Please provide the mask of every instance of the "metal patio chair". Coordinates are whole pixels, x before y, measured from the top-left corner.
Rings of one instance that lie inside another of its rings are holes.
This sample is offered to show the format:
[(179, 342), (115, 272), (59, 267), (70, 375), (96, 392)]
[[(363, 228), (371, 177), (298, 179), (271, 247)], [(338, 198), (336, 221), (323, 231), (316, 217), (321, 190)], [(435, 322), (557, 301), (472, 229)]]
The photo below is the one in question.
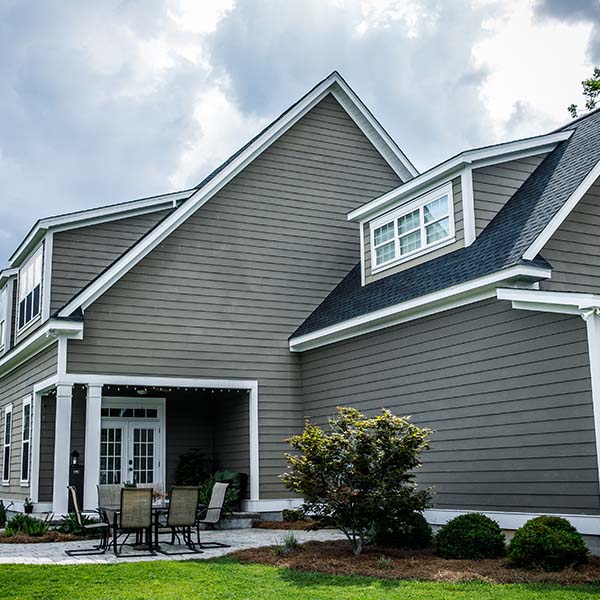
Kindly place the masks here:
[(201, 525), (205, 525), (212, 528), (220, 522), (222, 515), (227, 490), (229, 483), (221, 483), (219, 482), (214, 484), (208, 507), (205, 510), (204, 518), (198, 518), (196, 522), (198, 546), (203, 549), (206, 548), (227, 548), (231, 545), (215, 542), (209, 542), (202, 544), (200, 540)]
[[(114, 517), (111, 526), (113, 537), (113, 549), (116, 556), (120, 555), (123, 547), (132, 533), (140, 534), (140, 536), (146, 535), (146, 544), (151, 555), (155, 554), (153, 545), (152, 526), (152, 489), (128, 488), (121, 488), (120, 510)], [(123, 534), (126, 536), (122, 543), (118, 545), (118, 537)]]
[[(99, 506), (120, 506), (120, 497), (122, 486), (121, 484), (97, 484), (98, 500)], [(101, 517), (110, 525), (114, 522), (114, 511), (104, 509), (101, 513)]]
[(66, 486), (71, 499), (78, 524), (84, 533), (100, 533), (101, 537), (100, 544), (88, 549), (66, 550), (65, 553), (70, 556), (101, 554), (106, 553), (108, 546), (109, 525), (105, 522), (84, 523), (82, 515), (80, 510), (75, 487), (71, 486)]
[(190, 554), (203, 553), (197, 548), (192, 539), (192, 528), (196, 525), (198, 504), (199, 487), (189, 486), (175, 486), (171, 488), (169, 499), (169, 504), (166, 519), (163, 523), (157, 523), (157, 536), (161, 533), (171, 533), (171, 540), (170, 545), (174, 546), (176, 537), (179, 541), (180, 534), (184, 543), (189, 549), (189, 551), (177, 552), (168, 552), (160, 550), (162, 554)]

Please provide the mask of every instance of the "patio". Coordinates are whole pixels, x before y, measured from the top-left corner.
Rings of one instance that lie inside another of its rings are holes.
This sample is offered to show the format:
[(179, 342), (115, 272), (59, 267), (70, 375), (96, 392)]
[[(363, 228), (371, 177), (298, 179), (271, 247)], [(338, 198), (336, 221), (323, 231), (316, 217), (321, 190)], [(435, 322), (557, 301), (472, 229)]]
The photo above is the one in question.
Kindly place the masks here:
[[(283, 530), (239, 529), (240, 530), (202, 531), (202, 542), (216, 542), (230, 544), (229, 548), (207, 548), (200, 554), (161, 555), (142, 557), (128, 557), (127, 554), (136, 552), (128, 547), (118, 559), (111, 551), (102, 555), (80, 556), (71, 557), (65, 554), (66, 550), (89, 548), (96, 541), (88, 540), (74, 542), (30, 544), (0, 544), (0, 564), (54, 564), (59, 565), (82, 564), (112, 564), (124, 562), (203, 560), (223, 556), (242, 549), (255, 548), (277, 544), (287, 532)], [(320, 531), (294, 531), (299, 542), (336, 540), (345, 538), (342, 533), (334, 530), (324, 530)]]

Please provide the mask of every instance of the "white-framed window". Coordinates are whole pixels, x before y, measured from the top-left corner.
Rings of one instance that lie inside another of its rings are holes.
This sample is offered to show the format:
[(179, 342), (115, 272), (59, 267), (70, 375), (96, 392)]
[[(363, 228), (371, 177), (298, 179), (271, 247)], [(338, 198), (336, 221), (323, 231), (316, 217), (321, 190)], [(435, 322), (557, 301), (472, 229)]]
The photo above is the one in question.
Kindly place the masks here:
[(22, 423), (22, 442), (21, 465), (21, 473), (20, 480), (23, 485), (29, 483), (30, 467), (30, 453), (32, 420), (31, 403), (31, 397), (26, 397), (23, 402)]
[(18, 297), (18, 329), (21, 330), (41, 315), (43, 258), (43, 244), (20, 270), (19, 274)]
[(5, 345), (5, 341), (7, 329), (8, 301), (8, 286), (5, 286), (0, 292), (0, 352), (4, 349)]
[(5, 407), (4, 414), (4, 424), (2, 442), (3, 440), (3, 446), (2, 481), (5, 485), (10, 482), (11, 466), (11, 450), (12, 428), (12, 404), (10, 404)]
[(373, 221), (370, 225), (371, 238), (372, 270), (376, 270), (399, 263), (429, 251), (453, 240), (455, 233), (453, 209), (452, 188), (451, 183), (430, 192), (400, 208)]

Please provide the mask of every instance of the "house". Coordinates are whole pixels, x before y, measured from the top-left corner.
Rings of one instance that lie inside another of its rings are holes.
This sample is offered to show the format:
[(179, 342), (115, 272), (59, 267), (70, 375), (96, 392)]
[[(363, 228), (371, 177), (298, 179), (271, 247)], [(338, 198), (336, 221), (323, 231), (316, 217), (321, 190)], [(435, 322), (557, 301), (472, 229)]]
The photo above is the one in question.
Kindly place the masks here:
[(30, 495), (38, 511), (65, 512), (72, 452), (83, 467), (84, 506), (96, 506), (96, 483), (132, 481), (169, 486), (180, 454), (198, 447), (221, 466), (249, 474), (246, 509), (273, 513), (300, 503), (284, 489), (278, 476), (285, 470), (286, 438), (300, 430), (306, 415), (321, 423), (340, 405), (352, 405), (368, 413), (386, 407), (436, 431), (418, 478), (437, 490), (428, 518), (435, 524), (468, 510), (485, 511), (510, 530), (537, 513), (567, 515), (583, 534), (600, 535), (600, 111), (544, 135), (466, 151), (420, 174), (339, 74), (331, 74), (193, 189), (40, 220), (35, 224), (0, 275), (0, 434), (2, 442), (0, 497), (20, 505)]

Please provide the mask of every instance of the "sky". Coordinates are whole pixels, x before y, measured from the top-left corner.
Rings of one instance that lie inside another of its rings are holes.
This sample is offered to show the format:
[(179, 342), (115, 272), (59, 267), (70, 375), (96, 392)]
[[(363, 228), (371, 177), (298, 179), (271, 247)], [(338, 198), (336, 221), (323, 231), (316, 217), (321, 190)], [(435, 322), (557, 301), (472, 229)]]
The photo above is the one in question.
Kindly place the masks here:
[(566, 107), (573, 102), (583, 105), (581, 83), (600, 63), (600, 0), (101, 0), (0, 0), (0, 269), (37, 218), (194, 187), (210, 171), (333, 70), (338, 69), (421, 172), (464, 149), (546, 132), (569, 120)]

